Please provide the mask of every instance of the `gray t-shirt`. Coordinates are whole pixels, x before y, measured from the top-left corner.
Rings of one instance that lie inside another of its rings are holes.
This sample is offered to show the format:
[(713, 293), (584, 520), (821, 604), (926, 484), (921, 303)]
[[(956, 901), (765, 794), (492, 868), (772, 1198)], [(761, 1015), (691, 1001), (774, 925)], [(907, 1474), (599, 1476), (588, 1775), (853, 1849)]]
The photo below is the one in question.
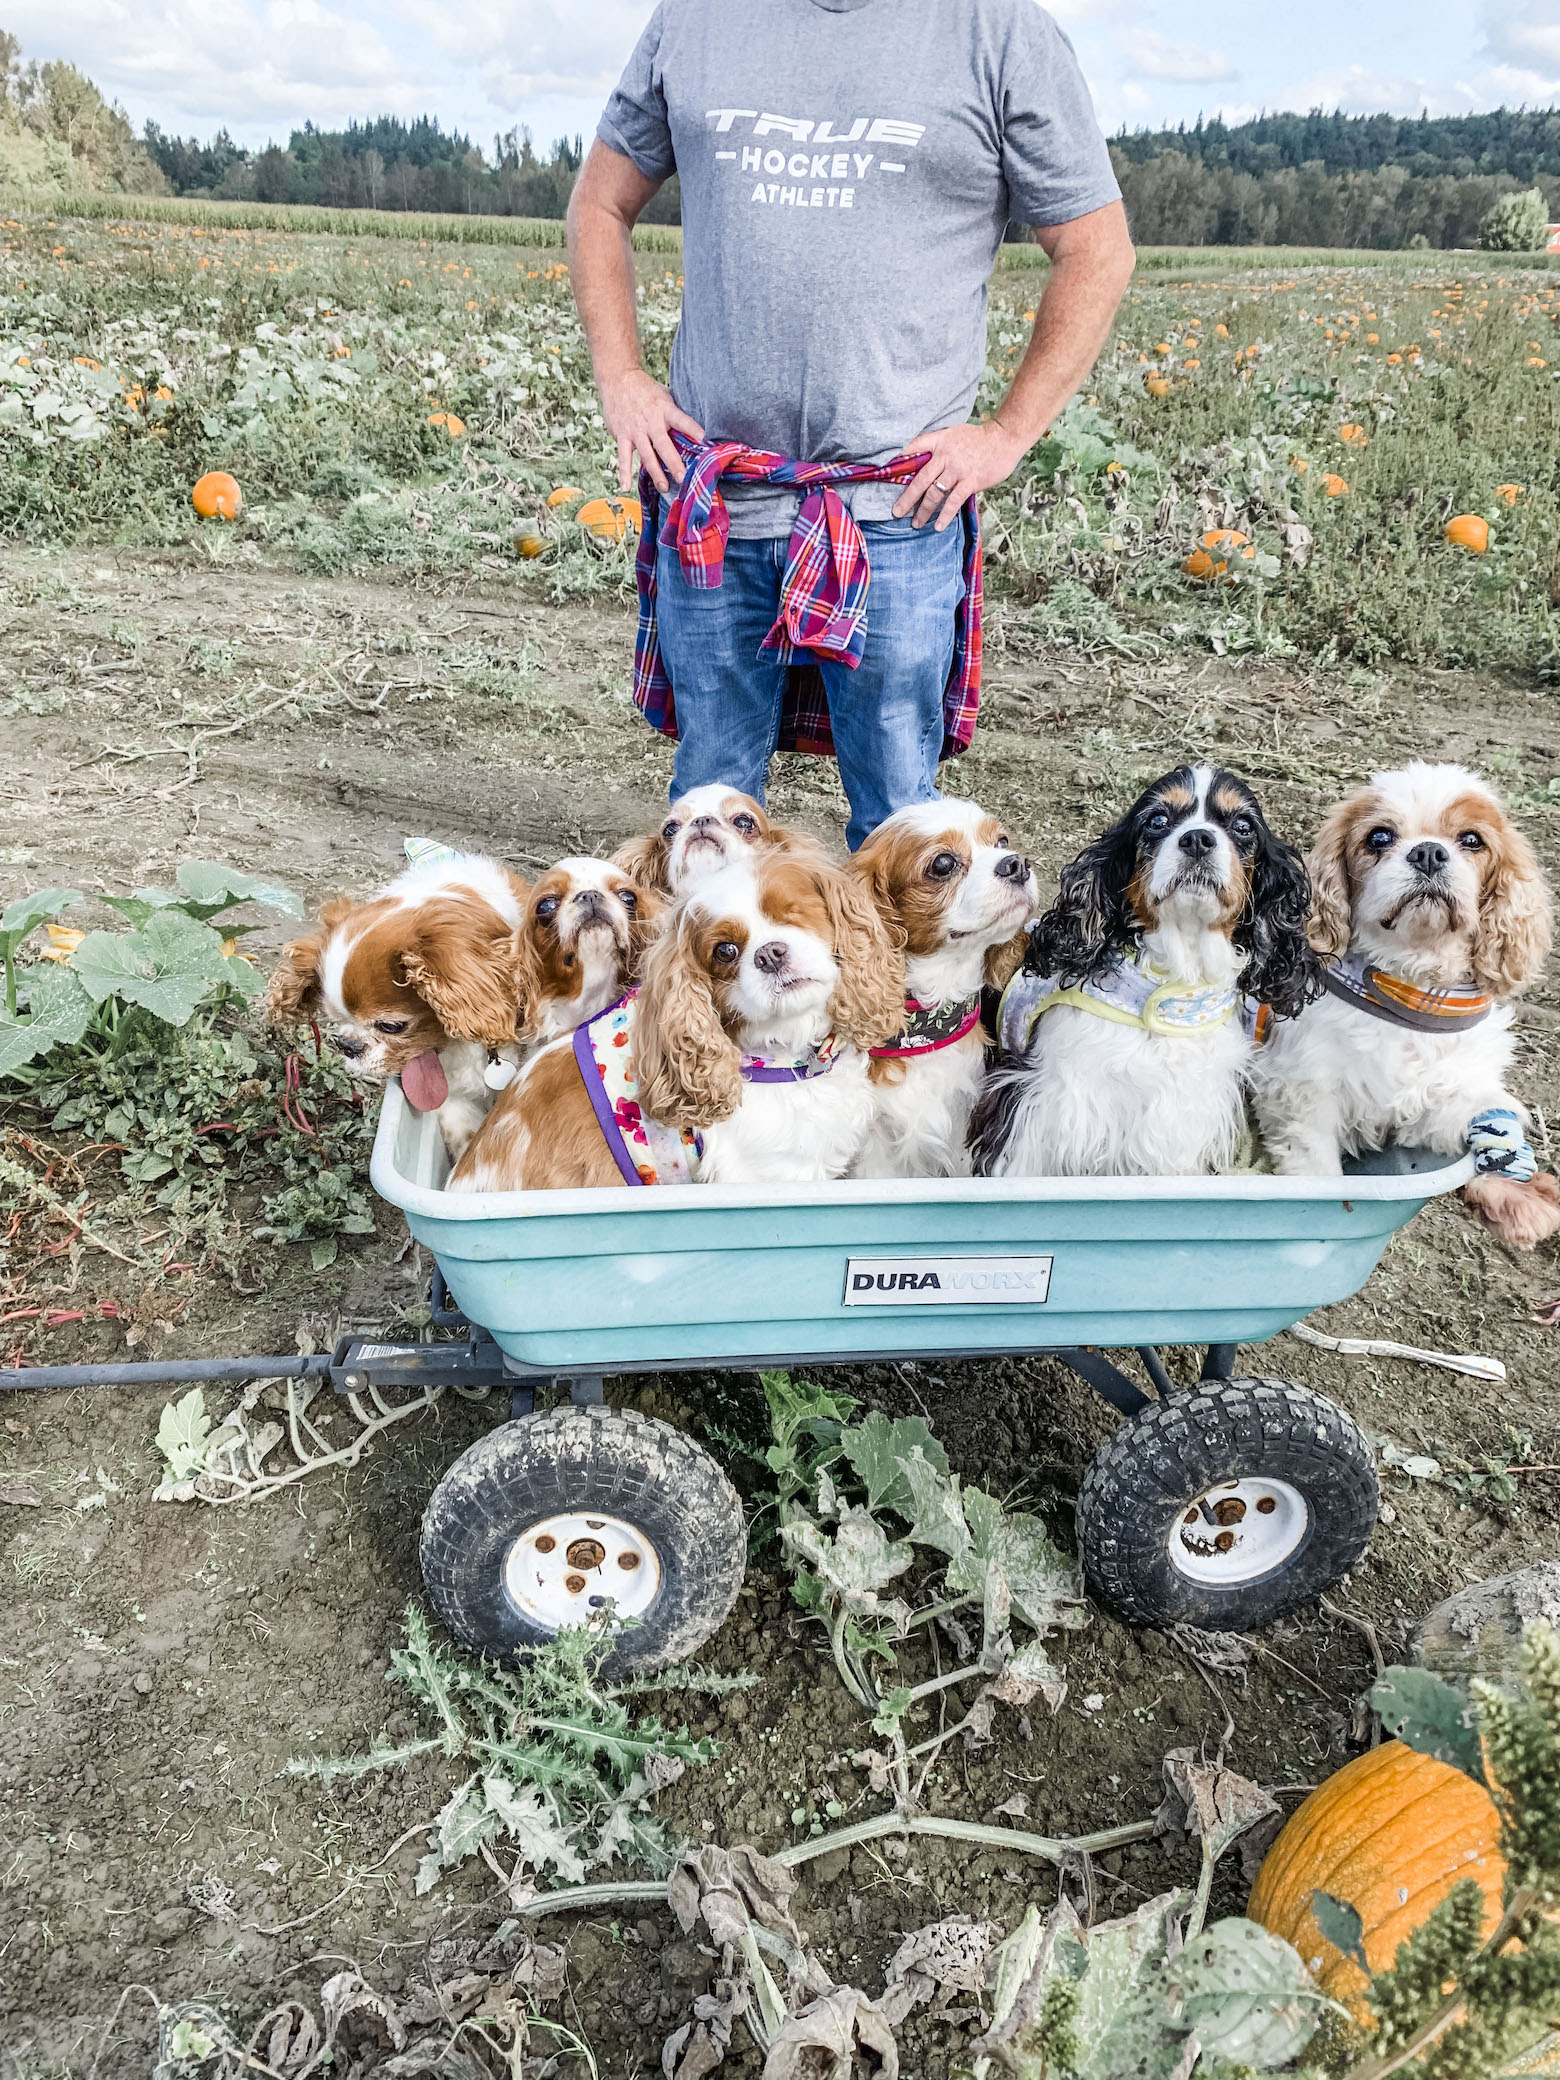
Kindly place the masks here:
[[(685, 294), (671, 365), (672, 394), (710, 433), (806, 460), (890, 460), (922, 433), (968, 419), (985, 360), (986, 286), (1007, 222), (1055, 226), (1115, 201), (1120, 193), (1071, 43), (1035, 0), (660, 0), (599, 125), (598, 136), (654, 181), (681, 173)], [(789, 531), (795, 495), (725, 483), (735, 534), (758, 538)], [(900, 487), (860, 486), (851, 501), (859, 519), (886, 519)]]

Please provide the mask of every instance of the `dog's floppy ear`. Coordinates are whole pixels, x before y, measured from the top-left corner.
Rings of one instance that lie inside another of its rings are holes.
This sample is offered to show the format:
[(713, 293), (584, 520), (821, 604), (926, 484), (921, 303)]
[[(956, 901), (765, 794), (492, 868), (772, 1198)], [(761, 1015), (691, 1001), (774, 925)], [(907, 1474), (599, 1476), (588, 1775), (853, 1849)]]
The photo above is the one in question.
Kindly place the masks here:
[(986, 987), (1000, 991), (1020, 968), (1030, 945), (1030, 926), (1026, 926), (1012, 938), (987, 950), (984, 966), (984, 982)]
[(840, 972), (830, 1007), (835, 1030), (862, 1050), (884, 1043), (900, 1031), (904, 1021), (905, 973), (901, 939), (898, 945), (871, 897), (863, 875), (820, 864), (811, 869), (830, 918), (834, 952)]
[(1551, 935), (1550, 897), (1531, 846), (1523, 835), (1503, 819), (1492, 843), (1493, 870), (1482, 896), (1472, 958), (1475, 979), (1498, 998), (1516, 993), (1537, 975), (1549, 950)]
[(424, 1001), (451, 1038), (477, 1041), (494, 1048), (515, 1041), (517, 1021), (513, 953), (515, 934), (495, 910), (480, 900), (454, 895), (422, 903), (416, 912), (413, 935), (401, 958), (402, 977)]
[(307, 1022), (316, 1015), (320, 1006), (319, 959), (328, 933), (323, 929), (306, 938), (288, 943), (283, 950), (282, 961), (269, 979), (264, 1002), (264, 1013), (268, 1022), (281, 1028)]
[(707, 971), (694, 954), (687, 910), (673, 916), (650, 945), (644, 964), (644, 978), (636, 1004), (634, 1039), (635, 1074), (641, 1105), (652, 1118), (671, 1127), (698, 1129), (732, 1117), (742, 1099), (739, 1050), (721, 1025)]
[(1306, 931), (1312, 903), (1311, 879), (1297, 849), (1275, 835), (1257, 811), (1257, 845), (1250, 872), (1246, 903), (1231, 937), (1236, 948), (1248, 957), (1241, 986), (1280, 1018), (1294, 1017), (1321, 992), (1321, 964)]
[(1347, 846), (1359, 815), (1360, 801), (1358, 796), (1336, 806), (1327, 817), (1307, 858), (1311, 889), (1311, 907), (1308, 930), (1311, 945), (1324, 960), (1337, 958), (1347, 951), (1352, 937), (1352, 892), (1347, 863)]
[(263, 1009), (268, 1023), (284, 1027), (315, 1019), (321, 1007), (319, 960), (332, 931), (350, 915), (355, 906), (349, 897), (339, 896), (326, 900), (320, 911), (320, 928), (313, 934), (284, 946), (282, 961), (268, 983)]
[(636, 905), (630, 928), (628, 970), (629, 980), (637, 980), (642, 973), (645, 956), (660, 932), (668, 905), (658, 888), (634, 877), (635, 882)]
[(1031, 932), (1023, 964), (1030, 974), (1056, 974), (1066, 987), (1102, 977), (1118, 955), (1137, 944), (1142, 931), (1128, 904), (1127, 891), (1137, 862), (1133, 812), (1129, 812), (1060, 871), (1058, 896)]
[(670, 886), (667, 876), (667, 847), (658, 832), (627, 840), (611, 854), (611, 864), (615, 865), (642, 889), (658, 891), (662, 896), (670, 895)]

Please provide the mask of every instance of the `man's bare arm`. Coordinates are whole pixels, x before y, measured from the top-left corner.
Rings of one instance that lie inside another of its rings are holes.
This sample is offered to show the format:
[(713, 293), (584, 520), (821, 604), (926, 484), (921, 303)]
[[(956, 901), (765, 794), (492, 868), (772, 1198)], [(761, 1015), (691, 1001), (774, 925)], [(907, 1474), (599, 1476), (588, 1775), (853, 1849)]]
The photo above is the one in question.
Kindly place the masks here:
[(1006, 399), (991, 419), (935, 431), (910, 444), (908, 452), (927, 451), (930, 459), (895, 504), (895, 516), (913, 513), (917, 526), (935, 518), (939, 532), (948, 526), (969, 497), (1005, 479), (1088, 375), (1103, 346), (1135, 265), (1135, 256), (1122, 205), (1118, 201), (1067, 223), (1035, 233), (1053, 263), (1028, 347)]
[(630, 490), (632, 457), (636, 451), (659, 491), (682, 479), (682, 464), (670, 436), (673, 427), (699, 440), (704, 430), (677, 407), (668, 390), (645, 371), (640, 356), (636, 311), (636, 286), (631, 237), (633, 224), (660, 184), (640, 173), (631, 160), (596, 139), (574, 188), (567, 213), (572, 284), (591, 354), (607, 430), (616, 438), (621, 489)]

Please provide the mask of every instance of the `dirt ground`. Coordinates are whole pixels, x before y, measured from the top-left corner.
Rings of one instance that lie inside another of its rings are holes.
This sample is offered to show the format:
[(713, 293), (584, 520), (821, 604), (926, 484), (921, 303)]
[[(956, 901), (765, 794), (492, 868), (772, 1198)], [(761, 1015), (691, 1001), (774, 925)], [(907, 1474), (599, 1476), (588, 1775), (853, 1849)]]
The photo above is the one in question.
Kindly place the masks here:
[[(104, 2031), (125, 1985), (214, 2001), (241, 2023), (351, 1961), (391, 1991), (425, 1974), (430, 1943), (495, 1929), (506, 1907), (481, 1863), (414, 1899), (415, 1827), (453, 1788), (437, 1761), (330, 1789), (282, 1774), (291, 1756), (353, 1750), (411, 1725), (385, 1674), (417, 1576), (418, 1515), (442, 1469), (505, 1408), (452, 1402), (383, 1439), (365, 1464), (249, 1506), (157, 1503), (154, 1433), (166, 1390), (15, 1395), (0, 1416), (0, 2071), (8, 2079), (149, 2073), (150, 2009), (139, 1997)], [(611, 845), (656, 814), (670, 759), (627, 702), (629, 607), (554, 607), (516, 576), (448, 586), (303, 580), (261, 566), (89, 553), (0, 557), (0, 902), (44, 884), (123, 889), (200, 855), (277, 877), (313, 900), (384, 879), (411, 831), (498, 853), (523, 871)], [(1557, 880), (1560, 824), (1542, 801), (1560, 762), (1554, 695), (1452, 675), (1320, 674), (1282, 663), (1168, 652), (1150, 661), (1026, 651), (1021, 615), (997, 610), (981, 734), (953, 782), (1011, 818), (1047, 875), (1152, 775), (1192, 752), (1226, 759), (1255, 780), (1272, 820), (1304, 841), (1330, 797), (1372, 766), (1414, 756), (1461, 759), (1498, 771)], [(1554, 1337), (1531, 1313), (1560, 1283), (1553, 1246), (1516, 1258), (1440, 1204), (1395, 1240), (1370, 1285), (1317, 1326), (1505, 1360), (1504, 1387), (1410, 1364), (1338, 1359), (1285, 1336), (1244, 1362), (1331, 1393), (1374, 1434), (1441, 1462), (1440, 1479), (1384, 1475), (1389, 1508), (1361, 1572), (1334, 1596), (1394, 1653), (1415, 1616), (1459, 1584), (1560, 1552), (1560, 1396)], [(1061, 1647), (1070, 1688), (1060, 1712), (944, 1762), (933, 1808), (982, 1821), (1022, 1791), (1030, 1828), (1066, 1835), (1152, 1812), (1167, 1748), (1217, 1745), (1228, 1709), (1233, 1766), (1273, 1787), (1312, 1785), (1363, 1738), (1353, 1704), (1373, 1673), (1366, 1633), (1315, 1608), (1259, 1637), (1244, 1675), (1210, 1677), (1168, 1640), (1096, 1615)], [(708, 1659), (758, 1674), (759, 1687), (691, 1715), (725, 1750), (666, 1793), (662, 1807), (694, 1838), (784, 1846), (798, 1801), (876, 1809), (848, 1758), (866, 1731), (785, 1593), (769, 1547)], [(958, 1473), (1032, 1500), (1070, 1541), (1070, 1502), (1108, 1411), (1055, 1363), (1035, 1361), (861, 1369), (835, 1378), (869, 1405), (928, 1414)], [(796, 1915), (837, 1977), (875, 1992), (901, 1933), (955, 1911), (1010, 1927), (1028, 1900), (1056, 1896), (1050, 1867), (920, 1840), (861, 1848), (807, 1867)], [(303, 1247), (277, 1248), (258, 1297), (181, 1273), (186, 1306), (156, 1348), (170, 1356), (292, 1349), (301, 1318), (387, 1324), (423, 1296), (396, 1215), (316, 1274)], [(647, 2074), (714, 1967), (662, 1910), (549, 1922), (569, 1952), (565, 2014), (608, 2075)], [(687, 1426), (760, 1437), (754, 1382), (685, 1375), (608, 1393)], [(1109, 1855), (1090, 1875), (1099, 1914), (1117, 1913), (1192, 1872), (1187, 1851), (1154, 1842)], [(1521, 1011), (1521, 1089), (1560, 1120), (1560, 993), (1551, 982)], [(4, 1361), (129, 1356), (112, 1322), (47, 1331), (12, 1323)], [(832, 768), (793, 759), (775, 779), (773, 807), (833, 835), (843, 821)], [(967, 2014), (906, 2027), (906, 2073), (940, 2080), (979, 2025)], [(1237, 1911), (1245, 1889), (1236, 1858), (1222, 1866), (1215, 1908)], [(117, 1266), (88, 1256), (81, 1293), (109, 1294)], [(1488, 1466), (1524, 1468), (1490, 1490)]]

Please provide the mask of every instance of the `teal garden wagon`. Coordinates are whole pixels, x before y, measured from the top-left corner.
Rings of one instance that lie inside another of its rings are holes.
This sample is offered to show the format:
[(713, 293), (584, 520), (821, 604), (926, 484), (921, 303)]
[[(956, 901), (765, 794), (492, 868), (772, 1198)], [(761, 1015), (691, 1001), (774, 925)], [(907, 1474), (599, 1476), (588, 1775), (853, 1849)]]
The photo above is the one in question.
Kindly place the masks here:
[[(423, 1521), (422, 1564), (430, 1595), (455, 1633), (485, 1651), (510, 1652), (603, 1609), (631, 1618), (614, 1660), (643, 1668), (687, 1655), (720, 1624), (740, 1587), (745, 1549), (741, 1511), (727, 1478), (698, 1444), (667, 1425), (603, 1402), (603, 1376), (691, 1369), (741, 1369), (1050, 1353), (1120, 1409), (1123, 1420), (1086, 1469), (1076, 1519), (1085, 1574), (1100, 1599), (1138, 1622), (1246, 1630), (1317, 1594), (1357, 1562), (1376, 1520), (1377, 1481), (1367, 1441), (1346, 1413), (1309, 1388), (1235, 1373), (1236, 1346), (1260, 1343), (1365, 1284), (1391, 1235), (1429, 1199), (1466, 1183), (1472, 1163), (1392, 1149), (1337, 1178), (1226, 1177), (845, 1182), (797, 1187), (675, 1187), (451, 1196), (441, 1189), (449, 1167), (434, 1118), (411, 1110), (394, 1083), (385, 1094), (371, 1177), (436, 1261), (436, 1321), (467, 1330), (467, 1375), (508, 1381), (515, 1418), (473, 1445), (440, 1482)], [(431, 1347), (354, 1343), (332, 1365), (350, 1378), (425, 1377)], [(1203, 1349), (1199, 1381), (1178, 1387), (1159, 1356), (1171, 1344)], [(1153, 1398), (1104, 1353), (1135, 1350)], [(568, 1402), (533, 1413), (537, 1386), (568, 1387)]]

